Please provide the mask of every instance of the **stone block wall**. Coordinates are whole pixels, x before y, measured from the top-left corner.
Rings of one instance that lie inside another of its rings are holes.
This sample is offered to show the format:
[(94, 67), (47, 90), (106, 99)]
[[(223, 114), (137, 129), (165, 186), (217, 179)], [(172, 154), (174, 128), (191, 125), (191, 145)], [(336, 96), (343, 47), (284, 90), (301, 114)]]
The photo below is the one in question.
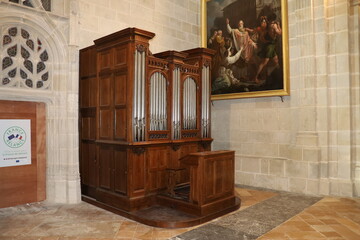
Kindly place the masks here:
[(79, 0), (78, 11), (79, 9), (79, 46), (82, 48), (93, 44), (93, 40), (114, 32), (130, 27), (135, 27), (156, 33), (155, 39), (151, 40), (150, 48), (153, 53), (169, 50), (184, 50), (200, 46), (200, 1), (196, 0), (183, 0), (179, 1), (161, 0), (104, 0), (100, 1), (92, 0)]

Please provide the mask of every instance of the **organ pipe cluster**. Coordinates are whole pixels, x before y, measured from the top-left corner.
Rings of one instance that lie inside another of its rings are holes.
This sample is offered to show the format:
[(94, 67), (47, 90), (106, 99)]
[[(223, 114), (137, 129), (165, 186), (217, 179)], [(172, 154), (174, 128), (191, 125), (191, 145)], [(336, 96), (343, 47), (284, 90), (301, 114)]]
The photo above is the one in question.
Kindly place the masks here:
[(167, 95), (167, 81), (164, 75), (156, 71), (150, 78), (150, 130), (154, 131), (155, 130), (167, 130), (167, 101), (166, 103)]
[(196, 106), (197, 102), (196, 97), (197, 96), (196, 92), (196, 88), (197, 88), (195, 80), (189, 77), (185, 79), (183, 89), (183, 129), (188, 130), (196, 129)]
[(176, 67), (173, 72), (173, 106), (172, 117), (173, 123), (172, 121), (173, 127), (173, 134), (172, 139), (180, 139), (181, 134), (180, 123), (180, 69), (177, 67)]
[(209, 117), (210, 119), (210, 114), (209, 108), (210, 108), (209, 104), (210, 94), (210, 88), (209, 84), (210, 80), (210, 71), (209, 66), (204, 66), (202, 69), (202, 105), (201, 112), (201, 129), (202, 137), (209, 137), (210, 133), (210, 122)]
[(134, 92), (133, 97), (134, 95), (133, 108), (133, 137), (134, 141), (145, 141), (145, 97), (145, 51), (141, 51), (135, 50), (134, 79)]

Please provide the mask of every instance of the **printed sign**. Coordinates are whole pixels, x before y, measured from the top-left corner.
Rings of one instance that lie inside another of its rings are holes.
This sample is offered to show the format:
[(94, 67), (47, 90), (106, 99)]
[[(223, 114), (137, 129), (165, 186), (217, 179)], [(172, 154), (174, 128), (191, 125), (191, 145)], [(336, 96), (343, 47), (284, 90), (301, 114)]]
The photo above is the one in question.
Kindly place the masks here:
[(27, 119), (0, 119), (0, 167), (7, 167), (12, 166), (27, 165), (31, 164), (31, 121)]

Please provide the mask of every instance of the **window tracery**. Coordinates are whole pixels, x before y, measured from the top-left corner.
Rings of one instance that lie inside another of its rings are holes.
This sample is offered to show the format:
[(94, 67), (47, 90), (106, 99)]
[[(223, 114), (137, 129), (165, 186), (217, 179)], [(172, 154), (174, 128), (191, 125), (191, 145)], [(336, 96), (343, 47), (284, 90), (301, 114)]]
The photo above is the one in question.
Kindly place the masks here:
[[(33, 8), (35, 7), (34, 4), (32, 0), (9, 0), (9, 2), (15, 3), (25, 6)], [(51, 0), (41, 0), (41, 4), (45, 11), (51, 11)]]
[(36, 34), (29, 32), (26, 28), (18, 26), (19, 27), (13, 27), (3, 28), (1, 36), (2, 40), (2, 45), (0, 45), (0, 54), (2, 65), (0, 73), (0, 86), (7, 87), (15, 87), (39, 89), (50, 89), (51, 63), (51, 59), (48, 53), (47, 48)]

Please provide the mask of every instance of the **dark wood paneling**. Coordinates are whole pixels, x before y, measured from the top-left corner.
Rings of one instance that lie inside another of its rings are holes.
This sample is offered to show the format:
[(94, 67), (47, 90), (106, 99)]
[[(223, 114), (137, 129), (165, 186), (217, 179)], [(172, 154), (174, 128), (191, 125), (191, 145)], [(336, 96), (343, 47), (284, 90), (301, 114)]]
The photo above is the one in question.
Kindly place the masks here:
[(112, 66), (112, 59), (111, 50), (106, 50), (99, 52), (98, 57), (98, 71), (100, 71), (100, 72), (111, 68)]
[(114, 59), (114, 63), (115, 67), (121, 67), (128, 64), (127, 55), (127, 48), (125, 47), (117, 47), (119, 48), (115, 48)]
[(111, 146), (101, 145), (100, 144), (99, 151), (99, 157), (98, 155), (99, 163), (99, 186), (104, 189), (108, 190), (113, 189), (113, 173), (114, 169), (113, 158), (113, 151)]
[(127, 157), (126, 150), (122, 149), (115, 149), (115, 159), (114, 157), (115, 165), (115, 191), (122, 194), (126, 195), (127, 193)]
[(166, 187), (166, 173), (165, 169), (167, 168), (170, 155), (169, 151), (168, 146), (162, 146), (160, 147), (154, 147), (148, 148), (147, 155), (146, 153), (147, 165), (147, 180), (148, 178), (147, 185), (149, 190), (151, 191), (160, 189)]
[(114, 103), (118, 106), (120, 105), (124, 106), (126, 103), (127, 92), (126, 91), (126, 82), (127, 78), (126, 77), (126, 73), (121, 73), (123, 74), (116, 74), (114, 78), (115, 99)]
[(125, 141), (127, 136), (126, 135), (126, 121), (127, 117), (126, 112), (126, 108), (121, 108), (119, 109), (115, 109), (115, 135), (115, 139), (119, 140), (123, 140)]
[(143, 193), (145, 190), (145, 169), (146, 169), (145, 165), (146, 157), (145, 159), (146, 154), (144, 153), (142, 148), (138, 149), (133, 149), (135, 150), (129, 149), (128, 152), (130, 158), (128, 162), (129, 166), (130, 180), (129, 188), (131, 189), (130, 196), (136, 196)]
[(112, 111), (108, 109), (101, 109), (100, 112), (100, 121), (99, 134), (101, 139), (112, 139), (113, 115)]
[(111, 77), (109, 76), (105, 76), (100, 78), (99, 85), (100, 104), (100, 106), (108, 106), (112, 105), (113, 96), (112, 95), (112, 90)]

